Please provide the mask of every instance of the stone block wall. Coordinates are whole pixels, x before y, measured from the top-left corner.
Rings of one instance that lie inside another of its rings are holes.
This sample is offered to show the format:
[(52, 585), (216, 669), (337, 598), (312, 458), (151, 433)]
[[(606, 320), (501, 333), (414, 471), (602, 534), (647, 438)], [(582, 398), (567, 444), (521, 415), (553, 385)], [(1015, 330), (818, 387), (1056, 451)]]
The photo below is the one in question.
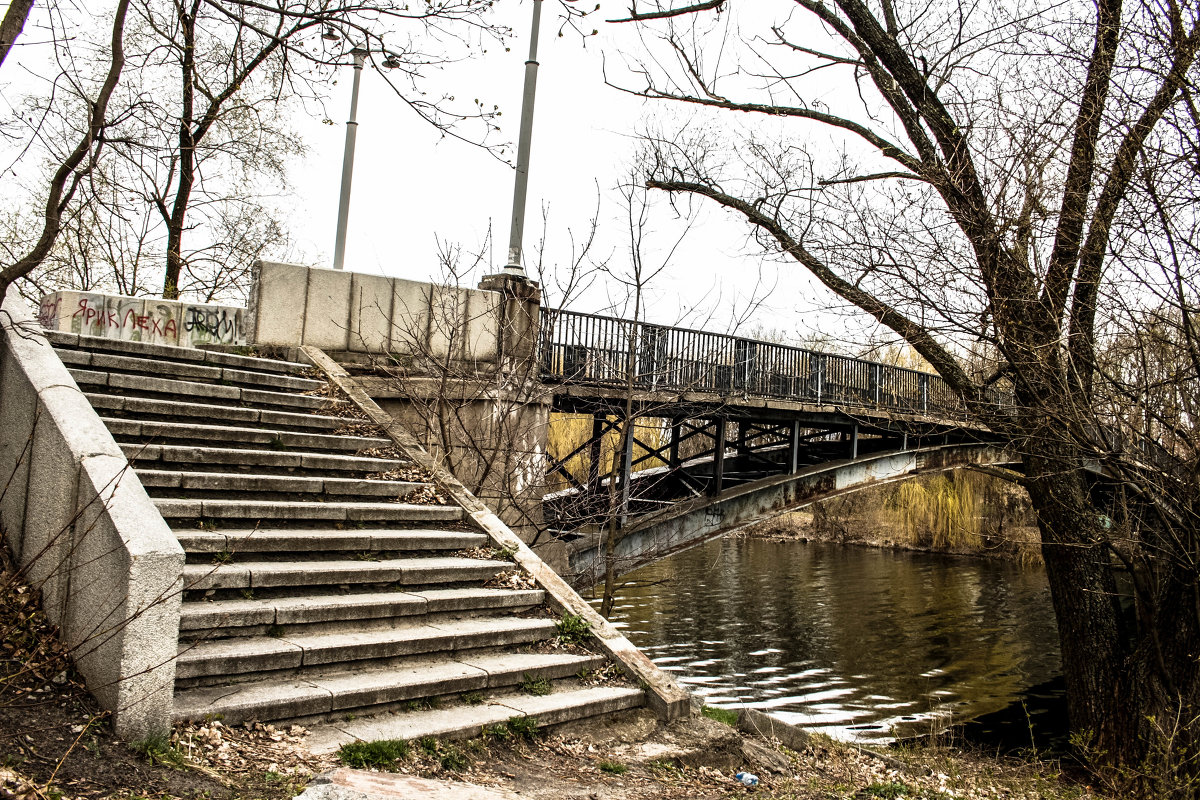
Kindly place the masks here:
[(120, 449), (43, 335), (13, 288), (9, 293), (0, 316), (0, 488), (0, 533), (27, 581), (42, 592), (43, 606), (91, 690), (105, 708), (113, 712), (116, 734), (128, 740), (170, 729), (184, 559), (183, 549), (153, 504)]
[(484, 367), (497, 363), (504, 308), (500, 292), (461, 288), (360, 273), (261, 261), (254, 270), (248, 309), (247, 332), (252, 344), (289, 347), (311, 345), (331, 353), (368, 353), (466, 363)]
[(38, 321), (46, 329), (92, 336), (175, 346), (194, 347), (205, 345), (245, 345), (244, 307), (167, 300), (64, 290), (45, 295), (39, 304)]

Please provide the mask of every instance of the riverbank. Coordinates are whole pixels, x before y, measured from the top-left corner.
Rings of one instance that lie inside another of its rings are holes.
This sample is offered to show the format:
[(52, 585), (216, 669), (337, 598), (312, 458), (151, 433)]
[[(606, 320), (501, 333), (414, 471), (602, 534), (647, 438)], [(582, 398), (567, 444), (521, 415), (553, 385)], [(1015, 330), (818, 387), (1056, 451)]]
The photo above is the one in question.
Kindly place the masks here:
[(879, 523), (866, 514), (840, 517), (833, 523), (818, 524), (812, 511), (799, 511), (786, 514), (739, 530), (726, 535), (726, 539), (754, 539), (776, 542), (810, 542), (880, 548), (922, 553), (989, 558), (1032, 565), (1040, 563), (1025, 555), (1023, 547), (1036, 545), (1037, 529), (1031, 526), (1012, 533), (1019, 538), (1022, 548), (1011, 546), (976, 546), (965, 544), (938, 547), (905, 537), (902, 532)]
[[(952, 488), (939, 496), (926, 488), (930, 481), (915, 480), (894, 485), (869, 489), (821, 502), (801, 511), (784, 514), (726, 535), (732, 539), (755, 539), (779, 542), (818, 542), (947, 555), (997, 559), (1027, 566), (1041, 566), (1040, 534), (1023, 489), (986, 483), (980, 498), (969, 493), (965, 507), (948, 513), (937, 505), (953, 504), (958, 497)], [(944, 485), (951, 482), (941, 477)]]
[[(177, 729), (171, 740), (133, 750), (107, 736), (102, 726), (92, 732), (84, 747), (70, 747), (71, 736), (55, 737), (43, 728), (22, 736), (11, 728), (13, 714), (5, 714), (0, 741), (25, 743), (0, 771), (0, 798), (154, 800), (285, 800), (301, 793), (318, 776), (354, 763), (372, 770), (445, 782), (433, 796), (448, 795), (452, 785), (485, 787), (526, 800), (683, 800), (687, 798), (793, 798), (797, 800), (864, 800), (868, 798), (908, 798), (912, 800), (1035, 800), (1099, 800), (1103, 797), (1064, 773), (1056, 762), (998, 758), (942, 746), (911, 748), (877, 756), (819, 736), (791, 739), (791, 748), (778, 739), (747, 733), (701, 714), (664, 726), (643, 710), (625, 713), (604, 722), (569, 726), (523, 738), (484, 738), (461, 742), (427, 741), (358, 747), (351, 755), (314, 757), (305, 750), (306, 730), (259, 725), (226, 727), (217, 722)], [(760, 785), (749, 790), (733, 777), (739, 770), (755, 773)], [(361, 781), (381, 786), (387, 782), (365, 776)]]

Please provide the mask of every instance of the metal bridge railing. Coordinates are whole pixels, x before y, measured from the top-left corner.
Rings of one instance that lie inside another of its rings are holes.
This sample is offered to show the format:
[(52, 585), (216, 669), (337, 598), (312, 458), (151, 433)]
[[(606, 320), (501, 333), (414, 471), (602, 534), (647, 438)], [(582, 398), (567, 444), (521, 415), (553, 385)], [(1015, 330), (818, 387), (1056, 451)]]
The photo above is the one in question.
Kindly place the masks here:
[(626, 386), (632, 371), (634, 387), (643, 390), (688, 391), (797, 400), (826, 404), (885, 408), (913, 413), (958, 416), (965, 410), (960, 400), (940, 376), (865, 360), (721, 334), (658, 325), (559, 309), (542, 309), (539, 354), (541, 377), (547, 382)]

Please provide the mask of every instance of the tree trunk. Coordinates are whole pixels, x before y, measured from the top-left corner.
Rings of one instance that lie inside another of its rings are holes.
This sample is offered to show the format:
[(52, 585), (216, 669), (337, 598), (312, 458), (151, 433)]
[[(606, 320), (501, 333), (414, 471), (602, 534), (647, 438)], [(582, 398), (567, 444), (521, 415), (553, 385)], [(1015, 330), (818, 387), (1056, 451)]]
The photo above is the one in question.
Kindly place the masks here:
[(1158, 546), (1143, 531), (1136, 546), (1152, 550), (1126, 576), (1135, 592), (1118, 585), (1112, 534), (1100, 525), (1102, 510), (1089, 495), (1089, 475), (1060, 448), (1046, 446), (1026, 458), (1030, 496), (1039, 521), (1045, 565), (1057, 619), (1072, 732), (1084, 755), (1095, 763), (1110, 765), (1109, 775), (1121, 791), (1156, 798), (1194, 798), (1200, 795), (1200, 769), (1196, 728), (1200, 723), (1200, 666), (1196, 652), (1200, 638), (1200, 596), (1195, 571), (1179, 560), (1164, 560)]
[(23, 30), (24, 25), (33, 6), (33, 0), (12, 0), (0, 24), (0, 65), (2, 65), (7, 55)]

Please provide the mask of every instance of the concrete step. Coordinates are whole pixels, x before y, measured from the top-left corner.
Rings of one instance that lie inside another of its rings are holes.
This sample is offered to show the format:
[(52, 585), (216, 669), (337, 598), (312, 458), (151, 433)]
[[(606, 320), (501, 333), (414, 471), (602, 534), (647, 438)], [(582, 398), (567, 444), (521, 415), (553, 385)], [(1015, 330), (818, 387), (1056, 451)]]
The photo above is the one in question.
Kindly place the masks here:
[(63, 363), (71, 367), (97, 371), (123, 373), (175, 379), (248, 386), (256, 388), (303, 392), (322, 390), (326, 385), (324, 381), (273, 372), (267, 372), (239, 369), (227, 366), (194, 362), (168, 360), (155, 357), (144, 357), (92, 351), (59, 349), (57, 353)]
[(299, 449), (356, 453), (366, 448), (392, 446), (388, 438), (350, 435), (337, 435), (297, 432), (278, 429), (204, 424), (184, 421), (150, 421), (112, 417), (101, 417), (114, 437), (122, 439), (146, 439), (158, 441), (183, 440), (208, 443), (268, 446), (273, 449)]
[(217, 629), (228, 632), (238, 628), (279, 625), (287, 626), (438, 614), (472, 611), (488, 611), (522, 609), (537, 606), (545, 600), (542, 590), (516, 590), (469, 587), (454, 588), (330, 594), (248, 600), (186, 601), (182, 604), (180, 633), (193, 638), (202, 632)]
[(464, 518), (463, 510), (458, 506), (421, 505), (397, 502), (333, 502), (172, 498), (154, 497), (153, 502), (165, 519), (213, 519), (376, 522), (456, 522)]
[(513, 569), (514, 563), (507, 561), (450, 557), (384, 559), (376, 561), (355, 559), (323, 561), (250, 561), (242, 563), (186, 564), (184, 568), (185, 590), (276, 588), (284, 587), (335, 586), (353, 584), (397, 584), (412, 586), (486, 580), (507, 569)]
[(330, 669), (337, 664), (467, 650), (525, 644), (543, 640), (555, 635), (555, 622), (547, 618), (486, 617), (373, 631), (320, 633), (269, 637), (251, 637), (182, 642), (176, 665), (177, 680), (316, 667)]
[(340, 472), (376, 473), (404, 468), (408, 464), (403, 460), (298, 451), (284, 451), (178, 445), (145, 445), (134, 443), (120, 443), (121, 450), (137, 467), (162, 469), (164, 465), (187, 465), (189, 469), (213, 469), (225, 465), (236, 465), (244, 467), (266, 467), (283, 470), (313, 470), (325, 472)]
[(490, 654), (439, 660), (421, 660), (399, 667), (366, 672), (340, 673), (303, 679), (266, 681), (228, 686), (200, 687), (178, 691), (175, 695), (175, 716), (177, 721), (195, 720), (219, 714), (225, 724), (236, 724), (251, 720), (274, 720), (301, 717), (306, 718), (367, 707), (376, 707), (412, 700), (475, 692), (503, 690), (520, 684), (527, 675), (548, 680), (560, 679), (603, 666), (604, 657), (561, 653), (542, 654)]
[(479, 736), (483, 728), (502, 724), (515, 717), (533, 717), (542, 728), (639, 707), (644, 704), (644, 692), (640, 689), (621, 686), (598, 686), (553, 693), (542, 697), (513, 693), (505, 694), (478, 705), (364, 717), (312, 727), (305, 743), (310, 752), (321, 756), (333, 753), (343, 744), (357, 740), (370, 741), (385, 739), (412, 740), (427, 736), (452, 739), (461, 739)]
[(428, 485), (420, 482), (273, 475), (140, 469), (136, 472), (143, 485), (154, 495), (165, 495), (180, 491), (195, 492), (225, 492), (229, 498), (235, 498), (239, 493), (310, 494), (331, 496), (341, 500), (356, 498), (402, 498)]
[(117, 373), (68, 367), (69, 372), (81, 388), (94, 391), (97, 386), (126, 393), (165, 395), (193, 400), (220, 401), (230, 404), (246, 404), (277, 409), (329, 409), (347, 407), (347, 401), (327, 397), (247, 388), (236, 386)]
[(236, 367), (242, 369), (289, 375), (304, 375), (312, 372), (313, 368), (307, 364), (276, 359), (241, 355), (212, 350), (128, 341), (52, 331), (44, 331), (47, 338), (59, 349), (82, 349), (92, 352), (115, 353), (154, 359), (197, 363)]
[(410, 529), (396, 529), (340, 530), (332, 528), (302, 529), (225, 529), (218, 531), (175, 530), (176, 536), (187, 553), (233, 553), (235, 558), (257, 553), (354, 552), (452, 551), (484, 546), (490, 541), (485, 534), (475, 532)]
[(99, 411), (134, 415), (139, 419), (158, 417), (169, 421), (199, 419), (211, 421), (219, 420), (237, 423), (248, 426), (255, 425), (267, 426), (272, 430), (283, 428), (324, 431), (336, 431), (357, 420), (334, 416), (243, 407), (189, 402), (176, 399), (168, 400), (89, 392), (85, 392), (86, 396), (93, 407)]

